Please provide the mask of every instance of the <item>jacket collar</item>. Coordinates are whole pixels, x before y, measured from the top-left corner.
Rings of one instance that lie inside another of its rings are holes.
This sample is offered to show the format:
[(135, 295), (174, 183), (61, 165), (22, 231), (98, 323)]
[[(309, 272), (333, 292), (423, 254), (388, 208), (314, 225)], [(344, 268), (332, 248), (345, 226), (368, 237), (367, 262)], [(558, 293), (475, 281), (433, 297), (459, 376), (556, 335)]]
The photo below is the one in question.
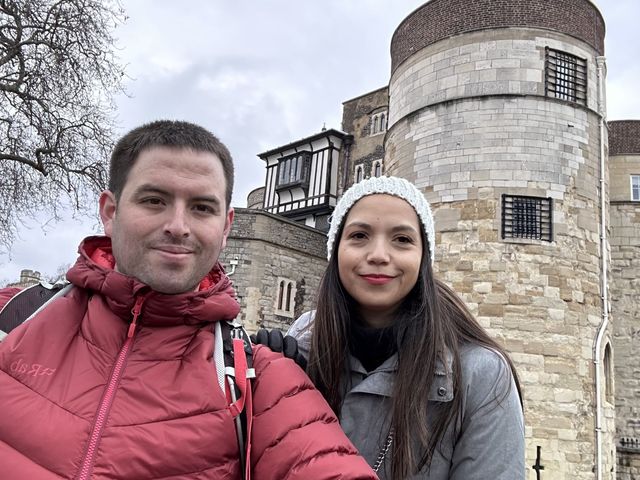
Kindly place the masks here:
[(137, 298), (144, 295), (145, 299), (140, 323), (148, 325), (165, 326), (183, 324), (195, 325), (223, 320), (232, 320), (239, 312), (239, 308), (232, 285), (220, 263), (216, 264), (201, 284), (199, 291), (173, 295), (163, 294), (155, 291), (135, 278), (115, 271), (110, 238), (102, 236), (87, 237), (79, 247), (80, 257), (67, 274), (67, 278), (75, 285), (100, 294), (105, 298), (111, 310), (126, 321), (131, 319), (131, 311)]
[[(392, 397), (395, 377), (397, 372), (398, 361), (397, 352), (376, 369), (370, 372), (366, 371), (358, 359), (350, 354), (350, 364), (352, 376), (363, 378), (364, 379), (351, 390), (352, 393), (364, 393)], [(453, 367), (453, 356), (448, 348), (445, 352), (446, 369), (444, 363), (437, 359), (435, 374), (433, 381), (430, 388), (428, 400), (436, 402), (448, 402), (453, 400), (453, 380), (451, 374)]]

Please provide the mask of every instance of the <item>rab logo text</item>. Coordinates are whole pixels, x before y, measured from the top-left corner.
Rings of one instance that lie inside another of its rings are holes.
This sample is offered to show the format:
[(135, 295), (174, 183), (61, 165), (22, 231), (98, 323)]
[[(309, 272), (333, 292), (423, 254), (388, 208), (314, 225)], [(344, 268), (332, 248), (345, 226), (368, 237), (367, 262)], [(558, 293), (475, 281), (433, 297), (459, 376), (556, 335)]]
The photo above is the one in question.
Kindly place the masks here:
[(30, 375), (34, 377), (41, 376), (45, 375), (50, 376), (55, 373), (56, 369), (47, 368), (40, 364), (29, 364), (19, 359), (15, 361), (10, 365), (11, 371), (15, 373)]

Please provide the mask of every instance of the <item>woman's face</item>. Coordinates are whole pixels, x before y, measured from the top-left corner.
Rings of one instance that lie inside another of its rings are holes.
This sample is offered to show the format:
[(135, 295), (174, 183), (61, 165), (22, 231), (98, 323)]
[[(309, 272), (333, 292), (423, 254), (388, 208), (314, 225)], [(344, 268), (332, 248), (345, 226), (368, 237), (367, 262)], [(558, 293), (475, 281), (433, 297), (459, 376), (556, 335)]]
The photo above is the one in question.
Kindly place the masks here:
[(422, 254), (421, 227), (415, 210), (404, 199), (384, 194), (375, 194), (364, 197), (355, 203), (347, 215), (337, 251), (339, 274), (342, 285), (355, 301), (359, 309), (363, 321), (370, 326), (379, 328), (390, 324), (393, 320), (395, 311), (416, 284), (420, 269)]

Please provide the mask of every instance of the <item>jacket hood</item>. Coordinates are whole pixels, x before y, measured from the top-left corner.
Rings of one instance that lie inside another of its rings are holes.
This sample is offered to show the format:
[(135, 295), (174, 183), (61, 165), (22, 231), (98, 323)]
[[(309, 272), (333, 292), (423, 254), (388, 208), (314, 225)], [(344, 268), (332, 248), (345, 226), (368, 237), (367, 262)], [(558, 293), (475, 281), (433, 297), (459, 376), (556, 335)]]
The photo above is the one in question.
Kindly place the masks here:
[(115, 260), (112, 254), (110, 237), (93, 236), (85, 238), (79, 247), (79, 257), (75, 264), (67, 273), (68, 280), (76, 286), (100, 293), (106, 300), (112, 311), (126, 321), (131, 319), (131, 311), (137, 298), (141, 296), (145, 298), (139, 323), (148, 325), (165, 326), (181, 324), (194, 325), (234, 319), (240, 310), (232, 285), (221, 264), (217, 263), (202, 281), (198, 291), (172, 295), (157, 292), (135, 278), (121, 273), (114, 270)]

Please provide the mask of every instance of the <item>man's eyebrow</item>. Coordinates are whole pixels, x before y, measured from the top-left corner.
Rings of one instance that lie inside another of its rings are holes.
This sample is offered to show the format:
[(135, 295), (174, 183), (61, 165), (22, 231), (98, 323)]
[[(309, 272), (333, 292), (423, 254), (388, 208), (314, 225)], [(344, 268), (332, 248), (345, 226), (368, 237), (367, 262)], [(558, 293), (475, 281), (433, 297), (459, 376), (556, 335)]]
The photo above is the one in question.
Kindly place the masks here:
[[(134, 191), (134, 195), (138, 196), (144, 194), (153, 193), (165, 196), (171, 196), (170, 192), (159, 187), (151, 184), (142, 184)], [(217, 205), (221, 205), (222, 203), (220, 199), (216, 196), (198, 195), (200, 196), (193, 197), (190, 201), (211, 203)]]
[(155, 193), (163, 195), (169, 195), (169, 192), (158, 187), (150, 184), (143, 184), (136, 188), (135, 192), (134, 190), (134, 195), (138, 195), (148, 193)]

